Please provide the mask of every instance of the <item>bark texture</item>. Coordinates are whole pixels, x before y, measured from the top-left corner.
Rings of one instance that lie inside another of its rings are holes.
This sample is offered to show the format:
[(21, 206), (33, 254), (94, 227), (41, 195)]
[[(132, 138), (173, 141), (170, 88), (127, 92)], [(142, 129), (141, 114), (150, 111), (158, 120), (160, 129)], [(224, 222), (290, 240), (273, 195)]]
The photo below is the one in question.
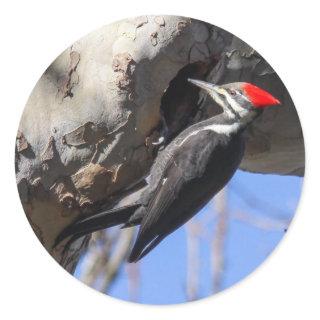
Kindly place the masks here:
[(240, 168), (253, 172), (302, 175), (304, 170), (304, 148), (301, 127), (295, 108), (289, 94), (280, 79), (265, 60), (249, 46), (228, 32), (203, 22), (182, 17), (168, 16), (144, 16), (133, 19), (120, 21), (102, 28), (82, 38), (61, 54), (47, 69), (36, 85), (26, 105), (18, 130), (16, 148), (16, 175), (20, 197), (30, 223), (41, 242), (54, 258), (68, 270), (72, 272), (82, 248), (86, 245), (86, 239), (81, 239), (65, 254), (62, 245), (52, 250), (54, 239), (62, 229), (80, 215), (85, 215), (111, 203), (130, 186), (136, 183), (146, 175), (158, 150), (153, 144), (165, 129), (163, 122), (165, 118), (171, 139), (191, 123), (219, 112), (218, 108), (196, 88), (187, 83), (187, 77), (210, 80), (217, 83), (224, 83), (236, 81), (249, 81), (269, 91), (282, 102), (281, 108), (269, 110), (247, 131), (247, 151)]

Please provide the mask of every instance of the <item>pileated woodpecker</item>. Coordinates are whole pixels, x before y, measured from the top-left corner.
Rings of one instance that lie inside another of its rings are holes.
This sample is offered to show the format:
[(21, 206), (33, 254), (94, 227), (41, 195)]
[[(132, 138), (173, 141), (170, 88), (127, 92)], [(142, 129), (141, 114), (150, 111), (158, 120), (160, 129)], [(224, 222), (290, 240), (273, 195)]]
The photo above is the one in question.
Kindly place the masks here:
[(193, 217), (209, 200), (227, 184), (237, 169), (242, 159), (244, 151), (244, 142), (242, 133), (246, 127), (260, 115), (265, 107), (281, 103), (269, 93), (249, 83), (240, 82), (227, 84), (219, 86), (198, 80), (188, 79), (191, 83), (206, 91), (223, 110), (221, 114), (192, 125), (179, 134), (163, 151), (158, 154), (150, 171), (148, 185), (142, 193), (138, 201), (128, 206), (98, 213), (86, 218), (81, 219), (64, 229), (56, 239), (55, 245), (70, 236), (69, 244), (78, 238), (98, 230), (121, 224), (125, 227), (140, 225), (138, 235), (128, 260), (130, 262), (137, 262), (155, 247), (167, 236)]

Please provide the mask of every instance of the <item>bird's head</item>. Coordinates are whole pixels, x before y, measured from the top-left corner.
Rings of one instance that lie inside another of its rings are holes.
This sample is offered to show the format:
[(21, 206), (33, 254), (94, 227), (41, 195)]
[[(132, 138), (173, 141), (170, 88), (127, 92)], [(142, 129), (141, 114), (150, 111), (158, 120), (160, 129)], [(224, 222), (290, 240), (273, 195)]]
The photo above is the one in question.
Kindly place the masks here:
[(223, 110), (231, 117), (242, 118), (251, 113), (260, 113), (264, 109), (270, 106), (279, 105), (280, 101), (274, 97), (268, 92), (250, 83), (242, 82), (238, 82), (221, 85), (216, 85), (200, 80), (188, 79), (188, 81), (202, 89), (204, 89)]

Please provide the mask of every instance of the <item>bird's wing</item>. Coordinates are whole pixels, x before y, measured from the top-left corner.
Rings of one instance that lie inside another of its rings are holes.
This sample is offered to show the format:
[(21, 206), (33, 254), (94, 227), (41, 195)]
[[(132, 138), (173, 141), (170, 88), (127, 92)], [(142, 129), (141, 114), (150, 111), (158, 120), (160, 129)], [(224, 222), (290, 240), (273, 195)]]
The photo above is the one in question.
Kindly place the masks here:
[(158, 185), (153, 197), (150, 201), (146, 211), (148, 212), (141, 225), (141, 232), (142, 232), (148, 229), (153, 225), (157, 223), (160, 218), (161, 220), (162, 214), (170, 205), (177, 197), (182, 186), (186, 179), (184, 174), (181, 169), (173, 159), (168, 166), (160, 182)]
[(176, 198), (176, 194), (179, 190), (184, 181), (183, 175), (179, 167), (178, 168), (173, 160), (166, 169), (166, 173), (158, 185), (151, 199), (147, 208), (147, 213), (142, 220), (136, 242), (132, 250), (129, 258), (129, 262), (133, 262), (139, 260), (158, 244), (164, 237), (164, 236), (159, 237), (158, 233), (154, 232), (154, 228), (160, 220), (163, 224), (163, 214), (174, 200)]
[[(147, 213), (142, 220), (138, 235), (137, 240), (132, 250), (129, 260), (132, 261), (136, 261), (145, 255), (144, 251), (150, 251), (150, 245), (152, 248), (162, 240), (167, 234), (159, 234), (156, 229), (161, 225), (169, 223), (173, 217), (170, 217), (170, 215), (166, 214), (169, 207), (179, 195), (182, 187), (187, 183), (202, 174), (201, 170), (205, 170), (205, 166), (211, 151), (205, 148), (214, 148), (214, 145), (203, 145), (203, 147), (199, 141), (199, 147), (196, 152), (191, 153), (188, 147), (188, 143), (186, 143), (179, 148), (179, 151), (172, 155), (167, 161), (162, 174), (161, 178), (152, 194), (147, 207)], [(189, 172), (182, 170), (188, 167), (185, 162), (191, 163), (195, 161), (200, 164), (192, 167), (198, 169), (197, 171)], [(189, 139), (197, 139), (201, 141), (202, 133), (197, 137), (192, 137)], [(181, 214), (177, 212), (175, 215)]]

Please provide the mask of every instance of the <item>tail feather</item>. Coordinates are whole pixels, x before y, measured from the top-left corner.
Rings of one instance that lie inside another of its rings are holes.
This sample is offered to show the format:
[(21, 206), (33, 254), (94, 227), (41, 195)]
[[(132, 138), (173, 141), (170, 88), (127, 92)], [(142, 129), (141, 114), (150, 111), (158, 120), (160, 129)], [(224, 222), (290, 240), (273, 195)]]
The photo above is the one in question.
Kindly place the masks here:
[(53, 248), (57, 246), (61, 242), (67, 238), (71, 236), (73, 237), (69, 240), (75, 239), (74, 240), (80, 237), (102, 229), (104, 229), (115, 226), (121, 224), (126, 223), (130, 217), (141, 204), (136, 204), (114, 209), (113, 209), (99, 213), (89, 217), (79, 220), (72, 224), (68, 226), (59, 234), (54, 243)]

